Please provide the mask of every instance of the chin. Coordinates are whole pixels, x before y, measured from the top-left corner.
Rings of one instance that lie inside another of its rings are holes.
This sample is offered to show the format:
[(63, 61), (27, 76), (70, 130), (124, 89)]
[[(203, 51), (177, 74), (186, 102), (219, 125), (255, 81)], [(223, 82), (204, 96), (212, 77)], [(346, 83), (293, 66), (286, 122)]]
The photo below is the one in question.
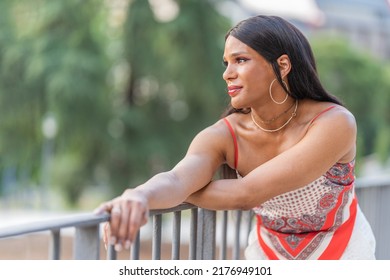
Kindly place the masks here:
[(239, 110), (242, 109), (247, 108), (247, 106), (245, 106), (241, 103), (237, 102), (234, 102), (232, 99), (231, 104), (231, 106), (235, 109)]
[(232, 107), (236, 109), (237, 109), (241, 108), (240, 104), (241, 106), (240, 102), (236, 102), (238, 101), (234, 98), (232, 98), (230, 104), (231, 102)]

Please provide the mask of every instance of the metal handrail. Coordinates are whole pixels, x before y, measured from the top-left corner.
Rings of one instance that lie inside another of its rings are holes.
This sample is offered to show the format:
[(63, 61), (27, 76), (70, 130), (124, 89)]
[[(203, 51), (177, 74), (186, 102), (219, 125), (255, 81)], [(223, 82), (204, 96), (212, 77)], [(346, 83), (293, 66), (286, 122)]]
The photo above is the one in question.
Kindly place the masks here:
[[(51, 239), (49, 257), (51, 259), (59, 259), (60, 253), (60, 240), (61, 236), (60, 232), (62, 229), (71, 227), (76, 229), (74, 245), (74, 259), (100, 259), (100, 224), (109, 220), (110, 215), (106, 213), (100, 214), (86, 213), (84, 214), (76, 214), (58, 218), (41, 221), (32, 222), (21, 225), (11, 226), (0, 229), (0, 238), (6, 238), (47, 231), (51, 231)], [(209, 211), (204, 209), (200, 209), (193, 205), (189, 204), (182, 204), (175, 207), (167, 209), (150, 210), (150, 216), (154, 225), (153, 242), (152, 240), (153, 249), (152, 258), (158, 260), (161, 256), (161, 242), (162, 216), (166, 214), (173, 213), (174, 217), (172, 241), (172, 259), (180, 259), (180, 235), (181, 213), (186, 210), (191, 210), (191, 238), (189, 246), (189, 259), (210, 259), (214, 257), (215, 231), (215, 211)], [(131, 259), (139, 259), (140, 245), (140, 234), (138, 234), (136, 242), (132, 246)], [(113, 246), (109, 246), (107, 253), (107, 259), (116, 259), (116, 253)], [(203, 224), (203, 228), (198, 226)], [(208, 232), (214, 228), (214, 231)]]
[(73, 227), (87, 227), (97, 225), (104, 222), (108, 221), (110, 216), (106, 213), (100, 214), (98, 215), (90, 213), (84, 214), (77, 214), (71, 215), (64, 217), (41, 221), (32, 222), (21, 225), (10, 226), (4, 228), (0, 228), (0, 238), (5, 238), (23, 235), (33, 233), (47, 231), (56, 231), (60, 230), (64, 228)]

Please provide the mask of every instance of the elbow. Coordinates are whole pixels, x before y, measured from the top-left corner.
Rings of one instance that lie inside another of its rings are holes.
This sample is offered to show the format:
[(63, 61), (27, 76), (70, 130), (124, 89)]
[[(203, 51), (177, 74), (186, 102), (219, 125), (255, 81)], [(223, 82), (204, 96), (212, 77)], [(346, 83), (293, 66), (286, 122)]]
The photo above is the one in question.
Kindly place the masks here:
[(258, 203), (251, 201), (245, 201), (241, 203), (238, 208), (240, 210), (247, 211), (259, 206), (262, 203)]
[(266, 201), (266, 197), (264, 196), (264, 192), (259, 190), (258, 188), (253, 188), (249, 185), (245, 184), (244, 180), (242, 183), (243, 183), (240, 187), (241, 190), (237, 198), (237, 207), (236, 209), (247, 211), (259, 206)]
[(250, 210), (261, 205), (261, 203), (257, 197), (258, 196), (253, 195), (253, 193), (246, 191), (244, 191), (241, 196), (237, 199), (237, 205), (236, 209), (246, 211)]
[(252, 207), (248, 205), (243, 205), (237, 210), (247, 211), (251, 210), (255, 207)]

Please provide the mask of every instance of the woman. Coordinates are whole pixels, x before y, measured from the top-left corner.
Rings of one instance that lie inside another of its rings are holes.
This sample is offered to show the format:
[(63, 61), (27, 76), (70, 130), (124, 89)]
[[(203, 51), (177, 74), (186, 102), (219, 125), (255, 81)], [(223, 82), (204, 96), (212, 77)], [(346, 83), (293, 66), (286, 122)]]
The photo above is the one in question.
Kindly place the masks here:
[[(223, 58), (226, 69), (223, 74), (231, 100), (231, 107), (224, 118), (199, 133), (193, 140), (184, 158), (170, 171), (159, 174), (136, 188), (126, 190), (121, 196), (102, 204), (97, 212), (107, 211), (111, 213), (109, 243), (115, 245), (116, 249), (129, 248), (140, 226), (146, 223), (149, 209), (174, 207), (184, 201), (209, 209), (253, 209), (257, 216), (257, 226), (251, 234), (245, 258), (267, 259), (374, 259), (375, 240), (370, 227), (359, 208), (354, 190), (354, 161), (356, 153), (356, 125), (354, 117), (336, 98), (325, 91), (318, 78), (314, 58), (309, 44), (301, 32), (292, 25), (279, 17), (255, 16), (241, 22), (227, 33)], [(222, 165), (235, 172), (225, 172), (225, 179), (213, 180), (215, 173)]]

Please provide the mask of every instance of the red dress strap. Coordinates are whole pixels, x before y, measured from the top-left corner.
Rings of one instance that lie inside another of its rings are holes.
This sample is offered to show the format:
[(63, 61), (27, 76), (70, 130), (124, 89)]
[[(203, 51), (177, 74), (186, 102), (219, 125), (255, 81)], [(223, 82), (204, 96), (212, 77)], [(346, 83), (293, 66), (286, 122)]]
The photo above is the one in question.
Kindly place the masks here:
[(224, 120), (230, 132), (233, 139), (234, 145), (234, 167), (237, 171), (238, 159), (238, 144), (236, 135), (232, 126), (230, 123), (227, 119), (228, 118), (224, 118)]
[(330, 110), (335, 107), (337, 106), (333, 105), (329, 107), (319, 113), (311, 120), (310, 125), (312, 125), (315, 120), (320, 116), (326, 112)]

